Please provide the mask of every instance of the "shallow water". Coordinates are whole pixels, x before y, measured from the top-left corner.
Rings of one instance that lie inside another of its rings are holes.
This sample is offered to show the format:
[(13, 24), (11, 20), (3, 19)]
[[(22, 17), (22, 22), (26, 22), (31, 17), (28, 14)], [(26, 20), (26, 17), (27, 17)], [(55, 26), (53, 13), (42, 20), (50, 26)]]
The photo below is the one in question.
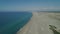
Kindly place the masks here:
[(17, 31), (21, 28), (29, 21), (32, 16), (32, 13), (30, 12), (0, 12), (0, 34), (16, 34)]

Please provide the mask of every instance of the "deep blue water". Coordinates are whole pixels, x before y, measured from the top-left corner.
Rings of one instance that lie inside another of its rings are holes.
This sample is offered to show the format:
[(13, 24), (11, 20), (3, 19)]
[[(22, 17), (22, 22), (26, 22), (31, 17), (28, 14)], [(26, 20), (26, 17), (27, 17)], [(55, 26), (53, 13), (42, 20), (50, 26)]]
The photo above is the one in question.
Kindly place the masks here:
[(16, 34), (16, 32), (20, 29), (29, 21), (32, 16), (32, 13), (30, 12), (0, 12), (0, 34)]

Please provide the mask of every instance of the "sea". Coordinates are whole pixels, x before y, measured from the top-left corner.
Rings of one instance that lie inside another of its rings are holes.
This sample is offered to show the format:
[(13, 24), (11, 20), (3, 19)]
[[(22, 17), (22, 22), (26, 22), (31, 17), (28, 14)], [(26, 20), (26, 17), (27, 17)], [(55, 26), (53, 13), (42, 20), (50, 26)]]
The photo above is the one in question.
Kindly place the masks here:
[(32, 12), (0, 12), (0, 34), (16, 34), (18, 30), (19, 31), (22, 27), (23, 29), (24, 25), (26, 25), (31, 18), (32, 16)]

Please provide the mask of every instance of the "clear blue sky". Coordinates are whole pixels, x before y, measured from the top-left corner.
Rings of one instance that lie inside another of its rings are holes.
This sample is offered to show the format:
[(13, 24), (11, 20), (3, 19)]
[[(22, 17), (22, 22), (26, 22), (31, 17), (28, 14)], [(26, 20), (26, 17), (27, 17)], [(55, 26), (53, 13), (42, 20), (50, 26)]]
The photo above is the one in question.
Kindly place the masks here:
[(47, 11), (47, 10), (49, 11), (53, 10), (51, 11), (58, 11), (56, 10), (60, 11), (60, 0), (0, 0), (0, 10), (3, 11), (25, 11), (34, 10)]

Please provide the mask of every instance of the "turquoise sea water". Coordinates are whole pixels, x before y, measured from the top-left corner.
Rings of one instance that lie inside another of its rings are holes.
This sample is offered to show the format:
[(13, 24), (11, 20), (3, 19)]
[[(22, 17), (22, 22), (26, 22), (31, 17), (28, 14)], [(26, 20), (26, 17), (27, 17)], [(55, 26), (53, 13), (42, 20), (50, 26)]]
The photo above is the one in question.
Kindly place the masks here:
[(0, 12), (0, 34), (16, 34), (16, 32), (20, 29), (29, 21), (32, 16), (32, 13), (30, 12)]

